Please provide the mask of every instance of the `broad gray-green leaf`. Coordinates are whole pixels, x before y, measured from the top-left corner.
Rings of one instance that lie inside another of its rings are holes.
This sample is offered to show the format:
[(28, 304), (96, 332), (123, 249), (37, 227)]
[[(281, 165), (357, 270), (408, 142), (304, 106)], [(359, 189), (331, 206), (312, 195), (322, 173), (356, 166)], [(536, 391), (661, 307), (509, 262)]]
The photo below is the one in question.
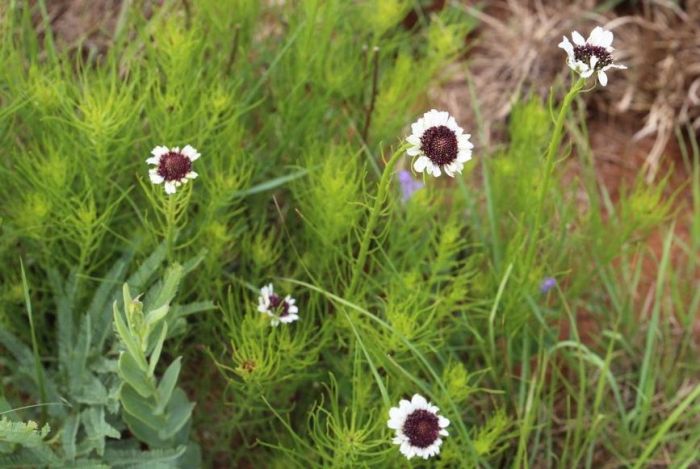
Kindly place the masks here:
[(70, 394), (75, 395), (80, 392), (85, 380), (85, 376), (88, 372), (87, 367), (87, 360), (90, 349), (91, 339), (91, 330), (90, 317), (85, 315), (82, 322), (76, 345), (69, 354), (69, 362), (63, 364), (68, 373)]
[(118, 439), (122, 438), (120, 432), (110, 425), (105, 420), (105, 413), (103, 407), (91, 407), (81, 413), (81, 420), (86, 433), (86, 438), (99, 455), (103, 455), (106, 443), (105, 440), (108, 437)]
[(155, 391), (155, 383), (153, 383), (146, 370), (141, 369), (128, 352), (124, 352), (120, 355), (118, 363), (119, 376), (142, 396), (144, 397), (148, 397), (153, 395)]
[(165, 440), (173, 437), (190, 419), (195, 404), (190, 402), (184, 392), (180, 388), (176, 388), (173, 394), (169, 404), (166, 410), (166, 416), (167, 420), (166, 425), (160, 428), (159, 434), (160, 438)]
[(187, 450), (186, 446), (182, 445), (175, 448), (169, 449), (158, 449), (146, 451), (134, 450), (124, 450), (106, 449), (103, 459), (114, 467), (127, 467), (131, 468), (138, 467), (143, 467), (154, 468), (161, 464), (165, 467), (173, 467), (173, 463)]
[(76, 456), (76, 441), (80, 420), (76, 414), (70, 414), (65, 421), (64, 424), (61, 436), (61, 441), (64, 454), (67, 460), (73, 460)]
[(141, 396), (134, 390), (130, 386), (125, 384), (122, 388), (120, 396), (122, 405), (124, 411), (132, 416), (136, 419), (142, 421), (143, 424), (157, 432), (166, 422), (165, 418), (154, 415), (153, 410), (155, 407), (155, 401), (152, 399), (146, 399)]

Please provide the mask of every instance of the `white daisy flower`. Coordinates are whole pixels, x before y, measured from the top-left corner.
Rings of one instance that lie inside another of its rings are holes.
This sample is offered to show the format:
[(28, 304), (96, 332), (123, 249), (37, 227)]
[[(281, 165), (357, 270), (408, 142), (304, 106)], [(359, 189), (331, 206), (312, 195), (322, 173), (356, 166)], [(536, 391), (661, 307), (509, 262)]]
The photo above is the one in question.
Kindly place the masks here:
[(470, 161), (473, 146), (470, 140), (470, 134), (464, 134), (462, 129), (448, 112), (441, 112), (433, 109), (425, 114), (412, 125), (412, 134), (407, 138), (407, 142), (411, 145), (407, 152), (409, 156), (415, 157), (413, 167), (416, 172), (426, 172), (436, 177), (440, 176), (442, 171), (452, 178), (455, 173), (461, 173), (465, 162)]
[(192, 163), (201, 156), (199, 152), (191, 146), (187, 144), (181, 151), (179, 147), (170, 148), (163, 146), (156, 146), (151, 152), (153, 156), (147, 159), (146, 162), (151, 165), (155, 165), (155, 167), (149, 169), (149, 177), (152, 183), (157, 184), (164, 184), (166, 194), (174, 194), (178, 187), (197, 177), (199, 175), (192, 170)]
[(613, 63), (612, 53), (614, 49), (611, 45), (613, 41), (613, 33), (600, 27), (595, 27), (586, 40), (576, 30), (572, 34), (573, 45), (566, 36), (558, 46), (567, 52), (567, 65), (582, 77), (587, 78), (596, 73), (598, 80), (602, 86), (606, 86), (608, 81), (606, 71), (612, 68), (626, 69), (626, 66)]
[(289, 295), (283, 298), (274, 293), (273, 286), (271, 283), (260, 289), (258, 311), (271, 317), (271, 325), (275, 327), (282, 323), (290, 323), (299, 319), (298, 312), (298, 308), (295, 304), (296, 300)]
[(401, 400), (398, 407), (391, 408), (389, 414), (388, 427), (396, 431), (393, 443), (401, 446), (399, 451), (409, 459), (416, 456), (426, 459), (432, 456), (439, 454), (442, 443), (441, 437), (447, 436), (448, 432), (444, 429), (450, 425), (448, 418), (438, 415), (439, 409), (419, 394), (414, 394), (411, 400)]

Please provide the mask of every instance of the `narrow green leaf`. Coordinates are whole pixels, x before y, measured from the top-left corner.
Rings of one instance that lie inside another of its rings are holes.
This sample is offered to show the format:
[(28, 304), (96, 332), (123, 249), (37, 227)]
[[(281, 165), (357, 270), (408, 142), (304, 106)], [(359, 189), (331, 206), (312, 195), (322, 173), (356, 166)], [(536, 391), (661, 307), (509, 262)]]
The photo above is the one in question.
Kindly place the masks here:
[(169, 304), (165, 304), (151, 311), (146, 315), (145, 324), (149, 329), (164, 318), (168, 313), (170, 308)]
[(168, 330), (167, 323), (162, 323), (160, 327), (160, 332), (157, 339), (150, 357), (149, 376), (154, 376), (155, 368), (159, 360), (162, 349)]
[(120, 338), (125, 347), (140, 369), (147, 372), (148, 366), (142, 352), (125, 323), (115, 301), (114, 306), (114, 315), (113, 313), (115, 327)]
[(164, 374), (158, 386), (157, 391), (158, 401), (159, 403), (154, 412), (157, 415), (162, 414), (171, 399), (174, 388), (175, 389), (181, 368), (181, 357), (179, 357), (173, 361)]

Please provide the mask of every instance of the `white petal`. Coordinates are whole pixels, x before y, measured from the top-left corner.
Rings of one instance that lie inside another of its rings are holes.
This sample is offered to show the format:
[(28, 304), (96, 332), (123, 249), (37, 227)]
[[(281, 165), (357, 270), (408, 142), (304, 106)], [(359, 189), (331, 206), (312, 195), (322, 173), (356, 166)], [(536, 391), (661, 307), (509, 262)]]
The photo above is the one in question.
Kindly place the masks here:
[(299, 319), (299, 316), (295, 314), (288, 314), (278, 319), (283, 323), (290, 323), (295, 321)]
[(169, 182), (165, 182), (164, 186), (166, 194), (172, 194), (176, 193), (176, 185), (174, 182), (170, 181)]
[(572, 37), (574, 44), (581, 46), (585, 45), (586, 42), (582, 35), (577, 31), (573, 31), (572, 33)]
[(412, 132), (413, 133), (411, 134), (419, 139), (421, 138), (425, 130), (424, 120), (425, 119), (421, 118), (419, 120), (411, 125)]
[(470, 141), (471, 134), (463, 134), (458, 137), (458, 147), (460, 150), (465, 149), (469, 149), (473, 148), (473, 144)]
[(599, 81), (602, 86), (604, 87), (606, 86), (608, 82), (608, 78), (605, 72), (603, 71), (599, 71), (597, 75)]
[(421, 154), (422, 154), (422, 150), (417, 146), (413, 147), (411, 147), (407, 150), (407, 154), (410, 156), (417, 156)]
[(199, 152), (190, 145), (186, 145), (182, 150), (181, 153), (186, 156), (191, 160), (189, 161), (194, 161), (198, 159), (201, 156)]
[(432, 172), (432, 174), (434, 177), (438, 177), (441, 175), (441, 171), (439, 166), (432, 163), (430, 163)]
[(408, 459), (411, 459), (415, 454), (415, 448), (406, 441), (401, 444), (400, 448), (400, 452), (405, 455)]
[(594, 56), (592, 56), (590, 60), (590, 67), (593, 71), (595, 68), (595, 67), (599, 60), (598, 57)]
[(291, 314), (297, 314), (298, 312), (298, 307), (294, 305), (290, 305), (288, 308), (288, 312)]
[(441, 429), (439, 432), (440, 435), (443, 436), (448, 436), (449, 434), (447, 430)]
[(149, 173), (149, 177), (151, 182), (155, 184), (160, 184), (164, 182), (164, 178), (158, 174), (155, 170), (150, 170)]
[(419, 394), (414, 394), (412, 397), (411, 403), (418, 408), (425, 408), (429, 405), (427, 401), (424, 397)]
[(471, 150), (466, 149), (464, 150), (459, 150), (458, 154), (457, 159), (458, 162), (463, 163), (470, 161), (472, 158), (472, 154)]
[(567, 37), (563, 37), (562, 42), (557, 45), (564, 50), (566, 51), (568, 57), (573, 58), (574, 56), (574, 50), (573, 46)]
[(448, 165), (443, 167), (443, 168), (445, 172), (448, 176), (453, 178), (454, 176), (454, 168), (452, 164)]
[(194, 171), (190, 171), (190, 172), (186, 174), (186, 178), (191, 179), (195, 179), (198, 177), (198, 173), (197, 173)]
[(415, 160), (413, 164), (413, 167), (416, 172), (421, 173), (425, 170), (427, 166), (431, 163), (428, 157), (424, 156), (421, 156)]
[(612, 64), (605, 66), (602, 70), (602, 71), (606, 71), (613, 68), (616, 69), (620, 69), (624, 70), (628, 68), (627, 66), (618, 64)]
[(449, 113), (444, 111), (440, 111), (442, 112), (438, 112), (437, 119), (438, 124), (436, 125), (447, 125), (448, 121), (450, 117)]
[(399, 408), (408, 415), (411, 412), (415, 409), (411, 402), (405, 399), (402, 399), (399, 403)]
[(587, 67), (578, 73), (584, 78), (587, 78), (591, 76), (594, 72), (594, 70)]
[(158, 165), (160, 161), (160, 157), (156, 157), (155, 156), (148, 158), (146, 161), (147, 164)]
[(438, 416), (438, 421), (439, 425), (441, 428), (445, 428), (449, 426), (450, 424), (450, 422), (446, 417), (442, 416)]
[(416, 146), (420, 146), (421, 144), (420, 137), (414, 134), (410, 135), (406, 138), (406, 139), (409, 144)]
[(162, 146), (156, 146), (151, 152), (151, 153), (154, 157), (159, 159), (162, 155), (167, 154), (169, 151), (168, 147)]
[(599, 26), (594, 28), (589, 37), (587, 41), (589, 44), (602, 47), (606, 49), (610, 47), (613, 41), (613, 33), (602, 28)]

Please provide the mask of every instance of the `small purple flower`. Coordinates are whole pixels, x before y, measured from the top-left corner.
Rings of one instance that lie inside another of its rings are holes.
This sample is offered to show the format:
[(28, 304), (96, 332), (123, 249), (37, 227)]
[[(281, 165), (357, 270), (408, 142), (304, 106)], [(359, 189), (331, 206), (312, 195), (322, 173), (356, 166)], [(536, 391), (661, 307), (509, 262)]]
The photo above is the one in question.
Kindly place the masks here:
[(557, 284), (556, 280), (552, 277), (547, 277), (541, 282), (540, 287), (540, 291), (543, 295), (547, 293), (557, 285)]
[(422, 188), (425, 185), (419, 181), (414, 179), (409, 171), (405, 170), (401, 170), (398, 174), (398, 178), (401, 186), (402, 194), (402, 199), (405, 204), (408, 200), (412, 197), (413, 193)]

